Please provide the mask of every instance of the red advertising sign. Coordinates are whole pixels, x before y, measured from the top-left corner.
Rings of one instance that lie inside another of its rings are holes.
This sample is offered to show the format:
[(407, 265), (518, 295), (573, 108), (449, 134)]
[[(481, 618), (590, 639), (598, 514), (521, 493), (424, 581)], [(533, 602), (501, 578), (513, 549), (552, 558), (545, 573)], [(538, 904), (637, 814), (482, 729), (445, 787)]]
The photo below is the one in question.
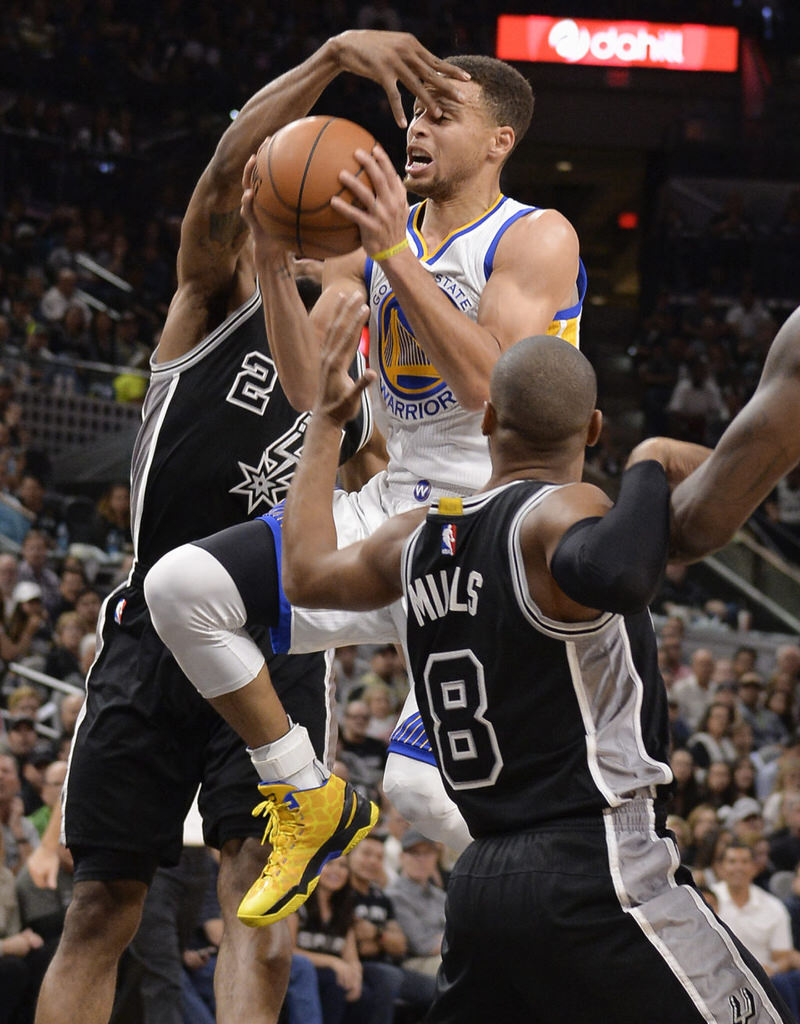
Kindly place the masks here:
[(622, 67), (645, 67), (689, 71), (736, 71), (738, 66), (738, 32), (735, 28), (687, 24), (675, 24), (534, 16), (502, 15), (498, 18), (497, 57), (507, 60)]

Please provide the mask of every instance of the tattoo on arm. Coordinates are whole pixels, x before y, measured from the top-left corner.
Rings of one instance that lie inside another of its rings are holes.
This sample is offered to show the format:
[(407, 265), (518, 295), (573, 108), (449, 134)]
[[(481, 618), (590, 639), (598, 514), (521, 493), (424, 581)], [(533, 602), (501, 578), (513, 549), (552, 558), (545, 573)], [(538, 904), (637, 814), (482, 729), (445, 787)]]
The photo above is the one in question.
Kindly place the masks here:
[(211, 240), (224, 246), (232, 244), (247, 229), (241, 217), (238, 208), (224, 212), (210, 212), (209, 217), (209, 236)]

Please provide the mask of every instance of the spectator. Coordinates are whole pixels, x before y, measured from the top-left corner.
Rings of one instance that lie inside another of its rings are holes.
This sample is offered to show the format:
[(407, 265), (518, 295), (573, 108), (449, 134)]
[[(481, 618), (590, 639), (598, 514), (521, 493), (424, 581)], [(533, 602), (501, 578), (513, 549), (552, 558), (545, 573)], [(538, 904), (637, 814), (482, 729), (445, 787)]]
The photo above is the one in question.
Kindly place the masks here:
[(756, 797), (755, 788), (756, 771), (751, 756), (745, 755), (738, 757), (733, 766), (732, 779), (734, 798), (747, 797)]
[(756, 671), (756, 667), (758, 656), (758, 652), (756, 648), (750, 645), (745, 644), (737, 647), (733, 656), (733, 674), (737, 681), (746, 672)]
[(367, 664), (361, 656), (359, 645), (350, 645), (337, 648), (334, 663), (334, 671), (337, 703), (344, 705), (355, 693), (356, 688), (361, 686), (361, 678), (368, 668)]
[(800, 863), (800, 792), (787, 792), (782, 799), (781, 819), (784, 826), (771, 834), (769, 838), (769, 850), (770, 858), (775, 870), (788, 871), (794, 872)]
[(763, 803), (777, 786), (778, 774), (787, 761), (800, 761), (800, 732), (795, 732), (785, 740), (777, 757), (764, 761), (757, 766), (756, 787), (756, 795)]
[(57, 272), (55, 284), (47, 290), (42, 300), (41, 311), (45, 319), (51, 323), (61, 323), (69, 309), (77, 309), (80, 314), (84, 328), (89, 325), (91, 318), (91, 312), (85, 301), (76, 294), (78, 281), (76, 273), (70, 267), (65, 267)]
[(752, 850), (745, 844), (736, 843), (730, 845), (725, 852), (721, 867), (722, 879), (712, 887), (718, 899), (720, 918), (756, 958), (770, 975), (776, 987), (797, 1019), (800, 1008), (798, 997), (800, 990), (800, 954), (793, 948), (789, 915), (784, 905), (776, 898), (752, 884), (756, 871)]
[(311, 896), (289, 920), (295, 953), (305, 956), (315, 965), (324, 1024), (341, 1024), (348, 1004), (360, 1003), (363, 1008), (368, 1003), (362, 994), (362, 968), (358, 957), (353, 914), (353, 896), (349, 881), (349, 870), (346, 859), (340, 858), (325, 863), (317, 886)]
[(712, 679), (714, 673), (715, 661), (712, 652), (705, 648), (698, 648), (693, 653), (690, 660), (691, 672), (687, 677), (674, 683), (671, 692), (677, 698), (681, 717), (692, 732), (697, 730), (713, 699)]
[(684, 863), (694, 867), (702, 856), (701, 852), (707, 849), (713, 842), (708, 838), (717, 833), (719, 825), (716, 809), (709, 804), (701, 803), (692, 810), (687, 819), (689, 834), (688, 844), (684, 852)]
[(690, 751), (684, 748), (675, 748), (672, 753), (670, 763), (674, 778), (674, 784), (669, 803), (670, 813), (678, 815), (686, 820), (697, 805), (701, 803), (701, 789), (697, 781), (694, 771), (694, 760)]
[(723, 425), (730, 417), (718, 385), (710, 372), (707, 360), (696, 355), (689, 363), (687, 376), (678, 380), (667, 406), (671, 436), (701, 444), (713, 444), (721, 432)]
[(391, 901), (382, 888), (384, 872), (383, 861), (383, 841), (371, 834), (350, 853), (351, 883), (354, 893), (355, 934), (365, 982), (373, 994), (376, 1011), (371, 1018), (371, 1024), (393, 1024), (395, 999), (401, 999), (420, 1019), (432, 1003), (435, 985), (431, 977), (397, 965), (406, 954), (407, 944), (405, 936), (396, 919)]
[(4, 848), (4, 832), (0, 829), (0, 1024), (13, 1024), (30, 1019), (39, 985), (47, 963), (37, 956), (34, 952), (42, 948), (43, 941), (38, 934), (22, 926), (13, 873), (6, 865), (6, 852)]
[(705, 781), (701, 792), (703, 802), (709, 804), (719, 811), (730, 806), (734, 799), (734, 794), (732, 782), (732, 771), (729, 763), (725, 761), (713, 761), (709, 766), (705, 777)]
[(7, 637), (13, 646), (8, 647), (9, 660), (27, 661), (34, 656), (40, 656), (42, 664), (50, 643), (50, 632), (47, 616), (42, 605), (41, 589), (37, 583), (22, 581), (14, 588), (15, 606), (8, 624)]
[(15, 875), (19, 872), (32, 851), (39, 844), (39, 838), (35, 828), (24, 815), (23, 803), (19, 794), (20, 788), (20, 777), (15, 759), (9, 754), (0, 754), (0, 827), (3, 833), (4, 863)]
[(110, 486), (98, 501), (95, 522), (92, 533), (91, 542), (110, 555), (116, 555), (123, 551), (132, 551), (132, 541), (130, 511), (130, 489), (127, 483), (117, 483)]
[(0, 553), (0, 620), (4, 623), (8, 620), (13, 610), (13, 592), (18, 580), (18, 562), (15, 555), (8, 553)]
[(67, 765), (65, 761), (51, 760), (44, 769), (43, 780), (43, 802), (40, 808), (28, 816), (40, 838), (49, 821), (53, 810), (60, 800), (61, 792), (67, 769)]
[(83, 633), (95, 633), (97, 626), (97, 622), (102, 602), (98, 591), (92, 587), (86, 587), (76, 596), (75, 609)]
[(352, 697), (363, 699), (366, 687), (374, 683), (382, 683), (390, 689), (396, 706), (400, 707), (408, 691), (408, 684), (404, 666), (396, 647), (392, 644), (382, 644), (375, 648), (370, 659), (370, 670), (363, 675), (361, 682), (361, 689), (353, 692)]
[(394, 700), (394, 692), (384, 682), (374, 682), (364, 688), (363, 701), (370, 710), (370, 718), (367, 735), (388, 744), (392, 732), (397, 722), (398, 714), (398, 708)]
[(370, 712), (366, 702), (359, 700), (352, 700), (345, 707), (343, 721), (339, 739), (339, 748), (338, 757), (348, 767), (351, 784), (362, 793), (379, 802), (379, 792), (387, 755), (387, 743), (367, 735), (370, 718)]
[(739, 697), (738, 712), (741, 718), (749, 724), (753, 731), (753, 741), (755, 749), (760, 749), (766, 746), (778, 746), (788, 737), (789, 731), (776, 713), (763, 705), (764, 689), (764, 681), (757, 672), (747, 671), (740, 676), (738, 691)]
[(729, 705), (715, 700), (708, 707), (700, 723), (699, 730), (690, 738), (689, 747), (697, 766), (702, 769), (707, 769), (712, 762), (724, 762), (732, 765), (736, 758), (736, 751), (730, 738), (730, 729), (734, 720), (734, 712)]
[(794, 757), (781, 760), (775, 781), (775, 785), (773, 790), (763, 803), (765, 823), (767, 831), (771, 833), (783, 827), (785, 823), (782, 819), (782, 809), (784, 805), (784, 799), (787, 794), (800, 793), (800, 759)]
[(36, 529), (32, 529), (27, 534), (23, 542), (18, 573), (20, 582), (33, 582), (39, 586), (41, 599), (45, 609), (49, 612), (56, 609), (60, 600), (58, 575), (48, 566), (49, 549), (46, 534)]
[(64, 565), (61, 570), (59, 586), (59, 600), (53, 611), (53, 621), (57, 622), (60, 615), (66, 612), (74, 612), (77, 595), (87, 587), (86, 575), (82, 568), (70, 565)]
[(401, 874), (388, 888), (387, 893), (393, 903), (398, 922), (407, 938), (409, 955), (403, 965), (434, 977), (441, 962), (441, 946), (444, 930), (445, 893), (434, 881), (437, 871), (438, 850), (436, 845), (414, 829), (407, 829), (401, 839)]
[(740, 797), (732, 805), (725, 816), (726, 827), (732, 832), (735, 841), (743, 842), (753, 847), (756, 841), (763, 834), (763, 816), (761, 807), (758, 801), (751, 797)]
[(80, 644), (85, 632), (77, 611), (62, 613), (56, 621), (53, 639), (53, 646), (45, 658), (44, 673), (57, 679), (82, 686), (84, 678), (80, 664)]
[(668, 708), (670, 728), (670, 743), (673, 750), (686, 747), (690, 736), (690, 731), (687, 725), (681, 716), (679, 701), (672, 692), (668, 690)]
[(66, 694), (62, 699), (60, 704), (59, 711), (60, 739), (66, 738), (71, 739), (74, 734), (76, 723), (85, 699), (84, 695), (80, 694)]

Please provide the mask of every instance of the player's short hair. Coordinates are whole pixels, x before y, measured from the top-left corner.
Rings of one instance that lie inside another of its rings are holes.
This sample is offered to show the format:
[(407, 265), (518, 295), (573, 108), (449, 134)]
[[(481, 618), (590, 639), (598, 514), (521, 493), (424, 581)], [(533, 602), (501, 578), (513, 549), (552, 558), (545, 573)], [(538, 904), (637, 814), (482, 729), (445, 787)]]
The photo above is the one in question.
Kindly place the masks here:
[(556, 336), (540, 335), (521, 340), (504, 352), (494, 367), (490, 386), (491, 400), (497, 414), (499, 428), (514, 433), (533, 451), (551, 451), (576, 442), (588, 426), (595, 408), (597, 389), (595, 372), (588, 360), (577, 348)]
[(509, 125), (515, 131), (515, 148), (527, 131), (532, 118), (534, 106), (534, 95), (530, 84), (526, 78), (510, 65), (496, 58), (482, 55), (459, 55), (448, 58), (448, 62), (468, 72), (472, 81), (479, 85), (488, 110), (498, 126)]

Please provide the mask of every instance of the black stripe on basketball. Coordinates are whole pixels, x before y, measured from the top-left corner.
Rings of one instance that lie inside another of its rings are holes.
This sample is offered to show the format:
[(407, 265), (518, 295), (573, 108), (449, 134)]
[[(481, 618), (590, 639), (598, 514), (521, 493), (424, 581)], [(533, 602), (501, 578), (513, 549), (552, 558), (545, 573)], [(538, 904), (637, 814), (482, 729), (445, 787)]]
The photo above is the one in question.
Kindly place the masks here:
[(302, 201), (304, 188), (315, 152), (322, 136), (330, 125), (335, 119), (331, 117), (327, 120), (318, 133), (310, 149), (303, 172), (300, 184), (296, 210), (295, 228), (298, 251), (303, 256), (301, 232)]

